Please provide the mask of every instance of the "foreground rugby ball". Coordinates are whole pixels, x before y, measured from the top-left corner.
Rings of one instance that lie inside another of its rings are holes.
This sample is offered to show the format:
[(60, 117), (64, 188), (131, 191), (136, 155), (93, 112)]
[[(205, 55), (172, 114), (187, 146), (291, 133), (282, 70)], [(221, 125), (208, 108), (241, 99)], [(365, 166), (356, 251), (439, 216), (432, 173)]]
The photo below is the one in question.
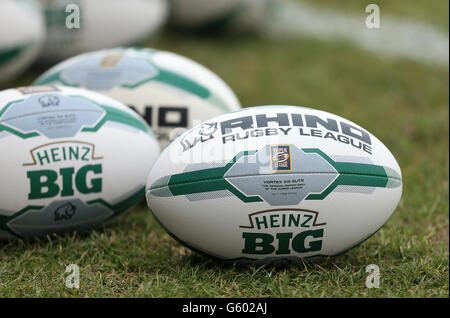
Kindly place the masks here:
[(270, 5), (272, 0), (177, 0), (171, 0), (171, 18), (172, 24), (181, 28), (196, 31), (232, 31), (239, 32), (258, 31), (268, 17)]
[(169, 4), (167, 0), (39, 0), (44, 4), (48, 30), (48, 34), (41, 60), (48, 63), (61, 60), (84, 52), (124, 45), (134, 45), (145, 41), (160, 30), (167, 20), (169, 12)]
[(45, 86), (5, 90), (0, 93), (0, 239), (19, 237), (37, 236), (68, 231), (89, 229), (125, 211), (143, 198), (147, 174), (159, 153), (158, 145), (148, 126), (140, 117), (127, 107), (108, 97), (81, 89)]
[(2, 0), (0, 3), (0, 83), (5, 83), (12, 80), (16, 76), (20, 74), (30, 63), (32, 63), (39, 53), (43, 43), (45, 35), (45, 27), (44, 20), (39, 3), (35, 0)]
[(356, 124), (330, 113), (307, 108), (287, 106), (251, 107), (250, 108), (210, 119), (179, 137), (163, 152), (149, 174), (146, 191), (147, 202), (155, 217), (174, 238), (194, 250), (222, 260), (239, 261), (251, 261), (294, 260), (325, 257), (339, 254), (366, 240), (384, 224), (396, 208), (402, 194), (402, 181), (400, 168), (390, 151), (374, 136)]
[(117, 48), (84, 54), (70, 59), (57, 65), (49, 70), (36, 80), (35, 84), (41, 85), (50, 83), (81, 87), (97, 91), (110, 96), (131, 107), (143, 116), (146, 121), (153, 128), (162, 148), (167, 145), (188, 128), (209, 118), (231, 111), (240, 109), (240, 103), (230, 88), (215, 74), (201, 65), (189, 59), (173, 53), (149, 49)]

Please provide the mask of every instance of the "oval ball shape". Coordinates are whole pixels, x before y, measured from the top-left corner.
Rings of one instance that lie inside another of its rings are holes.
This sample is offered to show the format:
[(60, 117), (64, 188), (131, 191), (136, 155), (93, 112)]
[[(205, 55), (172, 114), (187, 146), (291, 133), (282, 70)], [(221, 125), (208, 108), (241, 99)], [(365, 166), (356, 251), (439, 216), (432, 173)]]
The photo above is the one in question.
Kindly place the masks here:
[(144, 197), (146, 176), (159, 154), (159, 146), (150, 129), (140, 116), (122, 104), (108, 97), (81, 89), (65, 87), (47, 86), (35, 86), (7, 90), (0, 92), (0, 187), (0, 240), (18, 237), (43, 236), (47, 234), (86, 230), (96, 226), (127, 210)]
[(46, 85), (54, 83), (65, 85), (81, 87), (100, 92), (116, 99), (136, 110), (153, 129), (162, 148), (166, 146), (179, 135), (195, 124), (224, 113), (240, 109), (240, 103), (233, 92), (224, 81), (211, 71), (203, 66), (185, 57), (169, 52), (149, 49), (129, 48), (118, 48), (83, 54), (67, 60), (53, 67), (37, 79), (35, 85)]
[(343, 118), (323, 111), (293, 106), (267, 106), (249, 108), (210, 119), (179, 137), (162, 153), (149, 174), (146, 191), (147, 202), (155, 217), (174, 238), (194, 250), (221, 260), (263, 262), (321, 258), (339, 254), (366, 240), (384, 224), (396, 208), (402, 194), (402, 181), (400, 168), (390, 151), (373, 135), (359, 126)]

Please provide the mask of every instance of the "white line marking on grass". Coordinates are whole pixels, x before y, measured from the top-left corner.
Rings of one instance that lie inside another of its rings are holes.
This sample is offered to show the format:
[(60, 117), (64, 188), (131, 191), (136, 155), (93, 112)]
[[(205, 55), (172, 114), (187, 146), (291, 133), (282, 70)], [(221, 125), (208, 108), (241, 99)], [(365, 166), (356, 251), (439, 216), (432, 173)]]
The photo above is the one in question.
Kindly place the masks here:
[(385, 15), (381, 6), (381, 27), (377, 29), (368, 29), (365, 24), (367, 14), (362, 6), (361, 14), (350, 14), (319, 8), (303, 3), (295, 3), (284, 1), (274, 10), (274, 19), (271, 24), (266, 26), (266, 32), (273, 36), (291, 36), (306, 35), (324, 39), (345, 39), (375, 53), (386, 56), (410, 58), (420, 62), (424, 62), (448, 67), (449, 61), (449, 39), (448, 34), (438, 30), (433, 27), (418, 21), (401, 19)]

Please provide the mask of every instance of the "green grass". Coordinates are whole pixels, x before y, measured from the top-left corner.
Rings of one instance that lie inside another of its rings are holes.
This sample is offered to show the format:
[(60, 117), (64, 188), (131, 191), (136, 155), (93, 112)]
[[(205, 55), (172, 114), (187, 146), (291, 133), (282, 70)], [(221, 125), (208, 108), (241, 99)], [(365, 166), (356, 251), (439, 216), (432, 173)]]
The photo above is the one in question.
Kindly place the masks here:
[(391, 17), (398, 17), (407, 20), (417, 20), (440, 29), (448, 31), (449, 27), (449, 18), (448, 14), (449, 10), (449, 1), (445, 0), (417, 0), (413, 2), (406, 0), (348, 0), (343, 1), (327, 0), (294, 0), (297, 2), (303, 2), (328, 9), (344, 12), (358, 14), (366, 16), (365, 9), (367, 5), (372, 4), (379, 5), (381, 20), (385, 14)]
[[(153, 46), (186, 55), (214, 70), (233, 88), (244, 105), (287, 104), (307, 106), (332, 112), (360, 124), (382, 140), (395, 156), (402, 169), (404, 186), (402, 200), (391, 218), (382, 229), (366, 242), (342, 255), (321, 264), (298, 266), (239, 266), (222, 264), (191, 252), (177, 243), (159, 226), (143, 202), (129, 213), (118, 218), (101, 230), (82, 235), (68, 235), (40, 241), (14, 241), (0, 244), (0, 297), (54, 297), (58, 296), (95, 297), (449, 297), (449, 223), (448, 173), (449, 169), (449, 120), (448, 69), (432, 67), (405, 60), (385, 60), (346, 44), (317, 41), (313, 39), (277, 40), (268, 41), (256, 38), (202, 39), (165, 34)], [(81, 267), (81, 286), (77, 291), (65, 288), (65, 267), (73, 262)], [(370, 264), (380, 265), (381, 280), (379, 289), (367, 289), (365, 267)], [(18, 80), (15, 85), (28, 84), (39, 73), (35, 70)]]

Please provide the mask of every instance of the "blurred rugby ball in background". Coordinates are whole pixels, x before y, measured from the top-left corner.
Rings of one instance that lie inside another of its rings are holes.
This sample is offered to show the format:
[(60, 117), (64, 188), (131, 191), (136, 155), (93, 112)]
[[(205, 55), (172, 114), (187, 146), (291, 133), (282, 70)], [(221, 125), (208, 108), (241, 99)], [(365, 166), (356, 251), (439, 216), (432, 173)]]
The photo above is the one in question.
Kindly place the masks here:
[(192, 127), (196, 123), (221, 114), (240, 109), (240, 104), (236, 96), (226, 83), (210, 70), (203, 66), (185, 57), (169, 52), (150, 49), (126, 48), (118, 48), (82, 54), (65, 61), (53, 67), (42, 75), (35, 81), (36, 85), (58, 84), (81, 87), (100, 92), (114, 98), (131, 107), (143, 116), (146, 121), (153, 129), (162, 148), (164, 147), (187, 129)]
[(341, 117), (326, 112), (308, 108), (288, 106), (269, 106), (265, 107), (252, 107), (210, 119), (183, 134), (165, 149), (153, 167), (148, 179), (146, 191), (147, 202), (155, 217), (174, 238), (193, 250), (222, 260), (235, 261), (278, 261), (321, 258), (342, 253), (366, 240), (386, 222), (396, 208), (402, 194), (402, 180), (400, 167), (391, 153), (381, 141), (359, 126)]
[(76, 88), (40, 86), (4, 90), (0, 92), (0, 239), (19, 237), (40, 236), (74, 230), (80, 231), (92, 228), (127, 210), (143, 198), (147, 174), (159, 154), (159, 146), (150, 129), (141, 117), (124, 105), (104, 95)]
[(4, 83), (11, 80), (22, 72), (28, 65), (32, 63), (39, 53), (43, 43), (45, 35), (45, 25), (40, 6), (37, 0), (2, 0), (0, 3), (0, 83)]
[[(44, 61), (51, 62), (58, 61), (84, 52), (124, 45), (135, 45), (146, 40), (160, 30), (167, 20), (169, 12), (169, 0), (40, 0), (44, 6), (48, 32), (47, 39), (42, 56)], [(73, 23), (77, 13), (80, 18), (80, 28), (66, 28), (66, 22)], [(78, 6), (78, 11), (74, 5)]]
[(261, 27), (267, 17), (272, 0), (178, 0), (171, 0), (171, 20), (172, 24), (180, 28), (186, 28), (195, 31), (211, 31), (224, 30), (241, 32), (256, 31)]

